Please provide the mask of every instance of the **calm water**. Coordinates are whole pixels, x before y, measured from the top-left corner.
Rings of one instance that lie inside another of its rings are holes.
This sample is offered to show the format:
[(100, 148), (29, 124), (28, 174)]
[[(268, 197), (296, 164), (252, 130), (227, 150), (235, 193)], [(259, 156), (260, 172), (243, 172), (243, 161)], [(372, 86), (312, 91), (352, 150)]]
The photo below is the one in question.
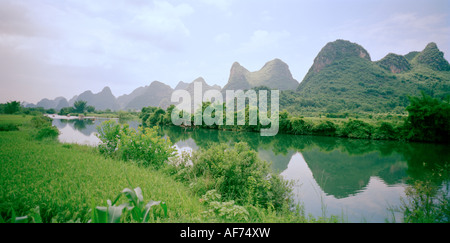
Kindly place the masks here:
[[(285, 135), (279, 135), (275, 137), (262, 137), (257, 133), (232, 132), (200, 129), (184, 131), (181, 127), (161, 128), (161, 134), (170, 137), (178, 151), (193, 151), (219, 143), (227, 143), (231, 144), (242, 141), (247, 142), (253, 149), (257, 151), (262, 159), (271, 162), (273, 170), (282, 174), (286, 179), (294, 180), (295, 184), (294, 190), (296, 201), (303, 205), (307, 214), (311, 214), (316, 217), (333, 215), (342, 216), (346, 222), (383, 222), (387, 219), (392, 220), (392, 213), (388, 208), (400, 206), (400, 198), (405, 196), (404, 192), (405, 186), (417, 180), (431, 179), (435, 184), (442, 186), (443, 190), (449, 191), (450, 184), (448, 176), (435, 177), (434, 170), (450, 162), (450, 151), (448, 146), (444, 145), (344, 139), (340, 138)], [(85, 120), (68, 120), (54, 119), (53, 123), (62, 132), (59, 138), (61, 142), (85, 144), (94, 146), (100, 142), (95, 135), (97, 126), (107, 119)], [(139, 121), (129, 121), (130, 126), (135, 128), (139, 126)], [(397, 221), (401, 220), (401, 214), (395, 213)]]

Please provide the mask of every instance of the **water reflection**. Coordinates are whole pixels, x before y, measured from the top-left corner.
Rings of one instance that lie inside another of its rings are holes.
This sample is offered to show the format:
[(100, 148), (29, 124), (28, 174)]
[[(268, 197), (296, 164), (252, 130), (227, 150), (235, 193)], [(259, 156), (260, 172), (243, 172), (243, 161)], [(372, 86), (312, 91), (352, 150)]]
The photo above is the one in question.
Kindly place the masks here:
[[(449, 175), (441, 176), (435, 176), (435, 169), (449, 163), (450, 151), (446, 145), (392, 142), (386, 141), (356, 140), (326, 137), (294, 136), (281, 134), (274, 137), (262, 137), (257, 133), (234, 132), (198, 129), (194, 130), (187, 130), (175, 127), (167, 127), (159, 129), (160, 135), (169, 137), (174, 144), (178, 151), (193, 151), (203, 148), (207, 148), (222, 143), (232, 144), (238, 142), (247, 142), (252, 149), (256, 150), (261, 158), (272, 163), (272, 169), (282, 174), (285, 178), (296, 182), (294, 189), (296, 200), (304, 206), (306, 212), (316, 216), (343, 215), (345, 220), (351, 222), (384, 222), (392, 214), (386, 209), (390, 206), (398, 206), (406, 185), (414, 181), (427, 179), (432, 181), (435, 185), (441, 185), (449, 181)], [(59, 128), (61, 132), (59, 139), (63, 142), (96, 145), (99, 141), (95, 134), (97, 126), (107, 119), (83, 120), (61, 120), (55, 119), (53, 124)], [(139, 121), (127, 121), (131, 127), (138, 128)]]

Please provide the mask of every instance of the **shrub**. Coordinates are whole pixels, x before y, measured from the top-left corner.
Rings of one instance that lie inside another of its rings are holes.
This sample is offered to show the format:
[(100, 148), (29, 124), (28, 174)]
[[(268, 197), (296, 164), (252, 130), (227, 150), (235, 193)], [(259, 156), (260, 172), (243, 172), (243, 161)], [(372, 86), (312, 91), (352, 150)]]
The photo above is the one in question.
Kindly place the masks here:
[(382, 122), (379, 127), (376, 128), (373, 133), (372, 136), (373, 139), (382, 140), (391, 140), (398, 139), (399, 137), (399, 130), (396, 126), (395, 129), (392, 124), (386, 122)]
[(102, 154), (111, 155), (117, 150), (120, 137), (121, 126), (116, 122), (113, 120), (109, 120), (104, 122), (99, 126), (97, 126), (97, 130), (98, 134), (96, 136), (100, 139), (101, 143), (97, 146), (99, 150)]
[(409, 113), (407, 120), (406, 126), (409, 131), (408, 139), (422, 141), (426, 141), (449, 142), (450, 132), (450, 103), (445, 101), (441, 101), (422, 93), (422, 97), (410, 97), (410, 104), (406, 109)]
[(353, 138), (357, 138), (368, 139), (370, 138), (373, 131), (373, 127), (369, 124), (360, 120), (349, 120), (349, 121), (345, 123), (340, 132), (340, 135), (344, 137)]
[(334, 136), (336, 133), (337, 128), (335, 124), (333, 122), (329, 121), (321, 121), (321, 122), (313, 127), (313, 133), (317, 135), (330, 136)]
[(450, 223), (450, 196), (443, 190), (439, 190), (437, 186), (428, 181), (419, 181), (407, 187), (405, 191), (406, 198), (401, 197), (401, 202), (400, 211), (403, 212), (404, 222), (407, 223)]
[(161, 167), (170, 157), (174, 156), (175, 149), (172, 146), (170, 139), (161, 138), (158, 134), (156, 128), (141, 128), (137, 131), (125, 124), (122, 126), (111, 120), (102, 123), (98, 128), (98, 136), (102, 143), (98, 145), (98, 147), (101, 153), (112, 156), (116, 156), (126, 161), (133, 160), (144, 166), (152, 166), (157, 169)]
[(49, 126), (51, 126), (52, 122), (52, 119), (48, 117), (44, 116), (40, 115), (42, 116), (36, 116), (31, 119), (31, 124), (33, 128), (41, 128)]
[(215, 215), (223, 219), (230, 220), (234, 222), (247, 222), (249, 217), (248, 211), (243, 207), (235, 204), (234, 200), (226, 202), (221, 202), (221, 195), (216, 192), (216, 190), (209, 190), (204, 196), (203, 194), (201, 201), (210, 209), (204, 212), (203, 212), (206, 216), (210, 217)]
[(296, 135), (300, 135), (311, 134), (312, 132), (312, 124), (300, 118), (292, 118), (291, 121), (291, 133)]
[(46, 138), (51, 139), (55, 139), (57, 138), (59, 134), (59, 130), (54, 126), (47, 126), (40, 129), (35, 136), (36, 139), (38, 140), (42, 140)]
[(120, 134), (120, 140), (118, 152), (123, 160), (134, 160), (145, 166), (152, 166), (157, 169), (161, 168), (168, 159), (174, 156), (175, 149), (173, 148), (169, 138), (165, 139), (158, 135), (156, 128), (141, 128), (137, 131), (129, 128), (128, 124), (125, 124)]
[(253, 205), (260, 205), (266, 207), (270, 205), (279, 208), (287, 202), (289, 202), (291, 190), (291, 186), (278, 175), (270, 173), (270, 169), (268, 163), (259, 159), (256, 152), (250, 149), (246, 143), (236, 143), (233, 148), (223, 144), (217, 146), (213, 146), (206, 150), (202, 150), (194, 153), (192, 157), (193, 167), (186, 173), (192, 173), (192, 176), (185, 176), (185, 178), (192, 178), (192, 186), (197, 193), (204, 194), (210, 190), (216, 190), (222, 197), (226, 201), (234, 200), (239, 204), (247, 203)]
[(18, 125), (16, 124), (11, 123), (8, 123), (4, 124), (0, 124), (0, 131), (15, 131), (19, 130)]

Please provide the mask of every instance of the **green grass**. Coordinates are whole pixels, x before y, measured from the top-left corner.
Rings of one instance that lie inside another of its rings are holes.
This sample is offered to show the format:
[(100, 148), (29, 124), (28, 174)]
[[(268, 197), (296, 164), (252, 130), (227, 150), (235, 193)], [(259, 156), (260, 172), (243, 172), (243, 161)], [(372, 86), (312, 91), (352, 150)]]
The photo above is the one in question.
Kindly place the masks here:
[[(50, 141), (37, 141), (31, 138), (27, 127), (21, 127), (21, 131), (0, 132), (0, 158), (1, 164), (0, 171), (1, 175), (0, 186), (0, 212), (3, 218), (8, 218), (11, 208), (15, 209), (16, 215), (24, 215), (32, 209), (39, 206), (45, 220), (55, 219), (61, 222), (73, 221), (87, 222), (91, 215), (88, 210), (93, 206), (106, 205), (106, 200), (112, 200), (125, 188), (141, 187), (146, 199), (166, 202), (168, 209), (168, 220), (172, 222), (196, 222), (200, 220), (201, 212), (205, 210), (199, 202), (199, 198), (189, 193), (189, 189), (184, 185), (173, 180), (160, 172), (140, 167), (132, 163), (127, 163), (102, 157), (94, 148), (85, 146), (62, 144)], [(0, 123), (26, 123), (29, 117), (13, 116), (0, 116)]]
[(33, 135), (36, 131), (31, 122), (32, 117), (26, 116), (8, 116), (0, 115), (0, 124), (18, 124), (19, 131), (0, 131), (0, 222), (14, 222), (13, 216), (35, 215), (35, 210), (39, 207), (39, 214), (43, 222), (87, 222), (92, 219), (92, 210), (97, 206), (108, 206), (107, 200), (113, 200), (126, 188), (132, 188), (141, 187), (146, 203), (151, 200), (164, 202), (167, 207), (167, 215), (152, 222), (180, 222), (184, 223), (195, 222), (243, 222), (235, 217), (228, 218), (222, 215), (224, 209), (234, 215), (235, 210), (249, 212), (244, 222), (272, 223), (306, 222), (339, 222), (337, 218), (315, 218), (307, 215), (298, 207), (294, 212), (286, 208), (281, 211), (277, 211), (271, 208), (266, 209), (254, 206), (250, 204), (241, 206), (228, 204), (233, 201), (207, 205), (202, 200), (202, 195), (195, 194), (189, 184), (178, 180), (164, 170), (156, 170), (150, 167), (145, 168), (132, 161), (125, 161), (106, 157), (100, 154), (98, 150), (92, 147), (72, 144), (62, 144), (53, 139), (37, 140)]

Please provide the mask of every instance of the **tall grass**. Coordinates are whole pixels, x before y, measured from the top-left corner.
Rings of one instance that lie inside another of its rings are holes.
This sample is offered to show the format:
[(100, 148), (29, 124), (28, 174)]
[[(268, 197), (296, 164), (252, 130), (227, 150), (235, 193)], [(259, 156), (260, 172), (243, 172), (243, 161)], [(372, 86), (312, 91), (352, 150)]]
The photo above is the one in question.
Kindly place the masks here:
[(199, 202), (199, 198), (191, 194), (186, 186), (173, 180), (165, 175), (150, 169), (142, 168), (132, 162), (126, 163), (112, 159), (104, 158), (93, 148), (85, 146), (63, 144), (47, 141), (39, 141), (32, 139), (27, 131), (0, 132), (0, 158), (1, 164), (0, 171), (1, 175), (0, 184), (0, 214), (5, 219), (11, 218), (12, 208), (17, 215), (25, 215), (38, 206), (44, 222), (51, 222), (51, 220), (62, 222), (74, 221), (87, 222), (91, 215), (89, 211), (93, 205), (106, 205), (106, 200), (115, 197), (117, 193), (128, 187), (141, 187), (144, 195), (150, 200), (160, 200), (166, 202), (168, 209), (168, 216), (167, 221), (182, 222), (194, 222), (198, 221), (204, 208)]

